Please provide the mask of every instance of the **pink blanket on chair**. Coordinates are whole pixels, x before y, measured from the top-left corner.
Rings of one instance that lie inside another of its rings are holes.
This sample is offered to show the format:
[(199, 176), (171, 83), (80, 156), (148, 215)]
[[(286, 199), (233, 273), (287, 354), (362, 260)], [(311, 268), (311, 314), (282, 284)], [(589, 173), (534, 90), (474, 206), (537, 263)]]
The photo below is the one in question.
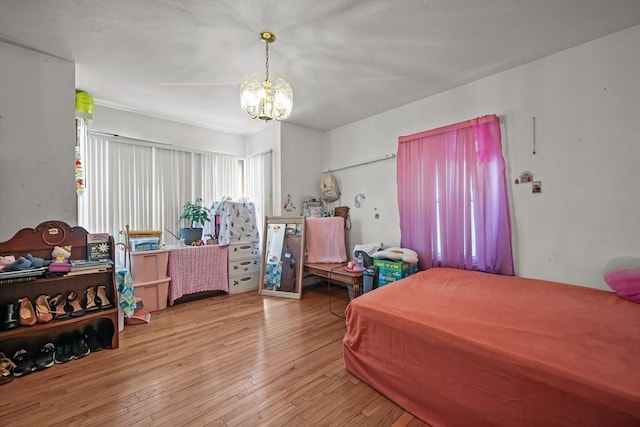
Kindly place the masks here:
[(313, 263), (341, 263), (347, 261), (345, 234), (345, 225), (344, 218), (340, 217), (317, 218), (313, 217), (307, 217), (305, 221), (305, 236), (307, 255), (306, 262)]

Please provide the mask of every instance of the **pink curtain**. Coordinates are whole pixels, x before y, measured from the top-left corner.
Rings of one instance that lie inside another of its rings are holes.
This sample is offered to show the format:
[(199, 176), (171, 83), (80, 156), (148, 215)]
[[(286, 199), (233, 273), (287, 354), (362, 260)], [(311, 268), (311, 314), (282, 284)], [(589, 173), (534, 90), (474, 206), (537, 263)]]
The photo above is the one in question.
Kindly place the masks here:
[(511, 239), (511, 229), (504, 159), (502, 154), (500, 124), (497, 116), (491, 115), (436, 129), (399, 138), (397, 174), (401, 235), (401, 246), (418, 251), (421, 269), (442, 266), (510, 275), (514, 274)]

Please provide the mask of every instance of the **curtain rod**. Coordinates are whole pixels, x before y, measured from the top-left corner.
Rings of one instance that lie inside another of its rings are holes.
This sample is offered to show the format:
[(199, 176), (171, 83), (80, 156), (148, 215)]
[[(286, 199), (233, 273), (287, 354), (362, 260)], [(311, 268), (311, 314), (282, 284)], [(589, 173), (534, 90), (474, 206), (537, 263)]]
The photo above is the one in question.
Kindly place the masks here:
[(145, 145), (160, 146), (175, 149), (182, 151), (198, 153), (211, 154), (222, 155), (231, 157), (236, 158), (244, 159), (244, 157), (236, 155), (211, 151), (201, 150), (184, 147), (171, 144), (154, 141), (146, 140), (112, 133), (96, 131), (89, 131), (89, 133), (94, 135), (118, 138), (126, 139), (132, 141), (139, 143), (139, 145)]
[(378, 158), (360, 162), (353, 164), (333, 169), (327, 169), (321, 173), (328, 173), (351, 168), (361, 166), (367, 165), (373, 163), (392, 159), (396, 158), (396, 153), (391, 153)]
[(247, 159), (251, 159), (258, 156), (270, 153), (274, 152), (273, 151), (273, 149), (268, 149), (264, 151), (263, 152), (255, 153), (250, 156), (247, 157)]

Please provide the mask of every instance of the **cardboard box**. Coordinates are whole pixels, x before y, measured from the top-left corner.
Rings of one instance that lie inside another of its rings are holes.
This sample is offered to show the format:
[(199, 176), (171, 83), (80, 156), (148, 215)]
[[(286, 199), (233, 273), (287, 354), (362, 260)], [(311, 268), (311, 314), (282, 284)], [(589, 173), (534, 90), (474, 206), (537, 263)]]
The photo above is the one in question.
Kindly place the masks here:
[(379, 267), (378, 287), (383, 286), (406, 277), (417, 272), (417, 264), (410, 264), (400, 261), (396, 261), (384, 259), (374, 259), (374, 266)]
[(142, 238), (129, 238), (129, 244), (132, 252), (147, 251), (158, 250), (159, 246), (160, 238), (156, 237), (146, 237)]

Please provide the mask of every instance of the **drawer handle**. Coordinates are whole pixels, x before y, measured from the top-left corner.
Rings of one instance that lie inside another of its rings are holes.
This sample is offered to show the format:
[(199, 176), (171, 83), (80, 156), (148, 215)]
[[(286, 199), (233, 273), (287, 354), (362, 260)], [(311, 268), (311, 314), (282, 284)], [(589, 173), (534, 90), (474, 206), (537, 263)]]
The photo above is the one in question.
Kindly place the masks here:
[(246, 277), (239, 279), (244, 282), (252, 280), (253, 279), (249, 277)]

